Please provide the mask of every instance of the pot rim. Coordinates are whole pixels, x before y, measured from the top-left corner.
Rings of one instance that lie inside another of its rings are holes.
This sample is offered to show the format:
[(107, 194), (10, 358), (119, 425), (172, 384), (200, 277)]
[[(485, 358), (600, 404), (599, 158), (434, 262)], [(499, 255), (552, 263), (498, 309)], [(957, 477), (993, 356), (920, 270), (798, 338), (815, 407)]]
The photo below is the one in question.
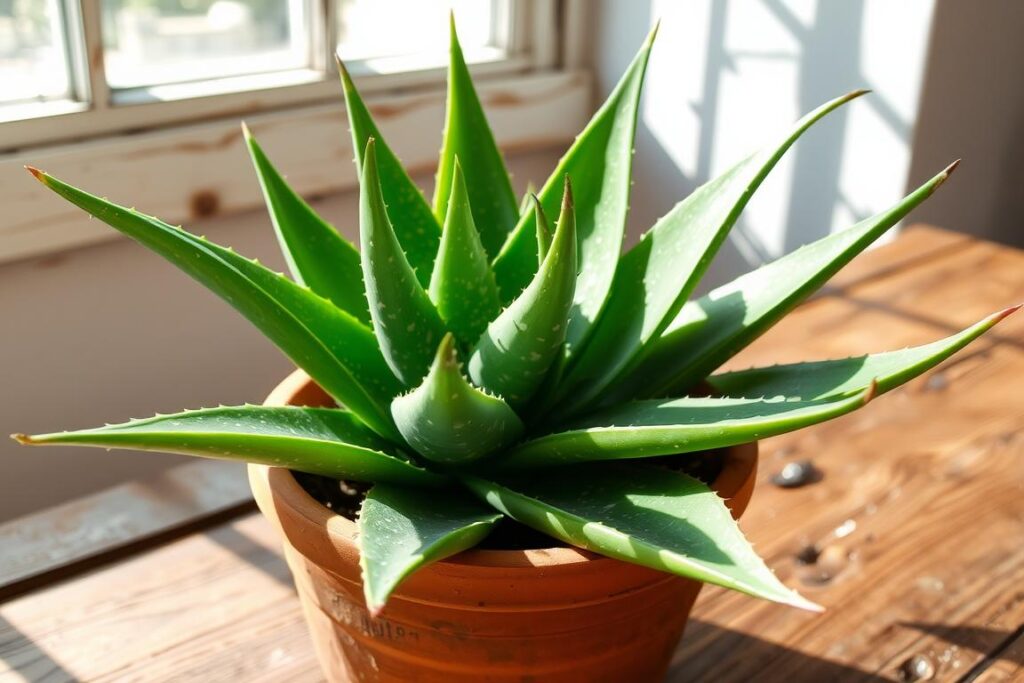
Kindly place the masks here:
[[(343, 538), (346, 545), (355, 545), (357, 533), (355, 522), (327, 508), (310, 496), (296, 480), (289, 469), (250, 463), (248, 467), (250, 480), (255, 484), (259, 483), (278, 501), (290, 507), (312, 526), (326, 528), (329, 534)], [(602, 562), (615, 563), (620, 561), (593, 552), (569, 546), (515, 550), (470, 549), (437, 563), (497, 568), (536, 567)], [(726, 448), (726, 462), (712, 485), (713, 489), (726, 500), (735, 517), (739, 517), (747, 505), (753, 487), (758, 454), (757, 441)], [(323, 392), (302, 369), (293, 372), (278, 385), (265, 400), (264, 405), (275, 406), (322, 404)]]

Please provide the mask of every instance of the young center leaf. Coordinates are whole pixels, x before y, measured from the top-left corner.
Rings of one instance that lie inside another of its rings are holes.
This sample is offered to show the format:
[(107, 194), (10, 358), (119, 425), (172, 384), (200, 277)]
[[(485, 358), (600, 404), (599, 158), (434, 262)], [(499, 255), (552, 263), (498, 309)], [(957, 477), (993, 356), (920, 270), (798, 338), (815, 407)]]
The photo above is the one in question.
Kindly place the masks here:
[(621, 258), (606, 305), (588, 341), (574, 356), (562, 385), (559, 398), (571, 395), (574, 402), (586, 402), (594, 398), (618, 375), (636, 361), (650, 341), (661, 334), (689, 297), (749, 200), (785, 153), (805, 131), (827, 114), (867, 91), (856, 91), (827, 103), (802, 119), (778, 141), (737, 164), (717, 178), (698, 188), (661, 219)]
[(86, 446), (167, 452), (210, 458), (246, 461), (341, 479), (436, 487), (444, 482), (443, 478), (414, 465), (392, 445), (369, 430), (355, 416), (341, 409), (282, 407), (241, 406), (194, 410), (92, 429), (30, 436), (16, 435), (18, 442), (35, 445), (46, 444)]
[(775, 324), (798, 304), (819, 288), (846, 264), (932, 194), (947, 178), (957, 164), (953, 164), (892, 207), (845, 230), (816, 241), (712, 291), (704, 297), (687, 303), (658, 339), (652, 343), (643, 361), (598, 398), (596, 405), (610, 405), (636, 397), (660, 396), (684, 393)]
[(460, 369), (453, 336), (449, 333), (443, 340), (428, 374), (421, 385), (409, 393), (394, 399), (391, 410), (399, 430), (409, 444), (428, 460), (451, 464), (472, 461), (487, 455), (515, 441), (522, 434), (524, 427), (518, 416), (504, 401), (473, 386), (465, 379)]
[(531, 208), (533, 209), (536, 232), (538, 267), (542, 264), (550, 248), (553, 237), (549, 222), (546, 216), (542, 205), (536, 195), (530, 195)]
[(400, 386), (384, 360), (371, 330), (324, 298), (280, 275), (227, 249), (173, 226), (82, 191), (37, 170), (30, 169), (42, 183), (72, 203), (162, 256), (225, 300), (249, 320), (325, 390), (381, 435), (399, 439), (387, 408)]
[(533, 474), (506, 475), (499, 478), (465, 477), (466, 486), (493, 506), (519, 522), (569, 543), (610, 557), (737, 590), (760, 598), (815, 611), (821, 609), (782, 584), (760, 559), (743, 536), (721, 498), (698, 479), (660, 467), (631, 463), (595, 463), (558, 468), (544, 477)]
[(429, 368), (435, 346), (445, 333), (445, 327), (434, 305), (416, 277), (395, 234), (385, 206), (375, 156), (375, 142), (372, 138), (367, 144), (363, 162), (360, 198), (360, 234), (362, 269), (374, 330), (383, 356), (394, 373), (407, 387), (417, 385)]
[[(578, 242), (579, 276), (566, 340), (570, 351), (585, 338), (605, 301), (618, 260), (628, 210), (633, 144), (642, 83), (650, 50), (656, 33), (656, 28), (649, 36), (617, 86), (562, 159), (539, 193), (539, 198), (547, 215), (556, 215), (563, 177), (570, 176), (575, 196)], [(504, 303), (512, 301), (530, 282), (537, 268), (537, 245), (534, 212), (530, 212), (521, 218), (493, 264)]]
[(387, 144), (374, 122), (343, 63), (338, 59), (339, 72), (341, 76), (351, 132), (356, 167), (361, 177), (363, 172), (361, 155), (371, 139), (376, 140), (378, 173), (380, 177), (384, 202), (395, 227), (396, 235), (422, 287), (428, 287), (440, 237), (440, 226), (422, 192), (413, 182), (397, 157)]
[(877, 381), (879, 394), (889, 391), (911, 380), (942, 362), (990, 329), (996, 324), (1020, 308), (1019, 305), (993, 314), (957, 334), (925, 345), (894, 351), (849, 358), (771, 366), (717, 374), (708, 378), (708, 383), (716, 393), (731, 396), (751, 396), (766, 397), (783, 396), (811, 401), (845, 396), (863, 391), (873, 381)]
[(358, 250), (333, 227), (323, 220), (286, 182), (271, 163), (244, 123), (243, 131), (281, 249), (294, 279), (366, 324), (371, 322), (365, 294)]
[(445, 128), (436, 179), (434, 206), (436, 221), (443, 222), (448, 212), (448, 203), (453, 191), (455, 161), (457, 157), (464, 169), (469, 199), (475, 223), (480, 233), (480, 240), (490, 258), (496, 256), (519, 217), (518, 204), (506, 169), (472, 82), (458, 39), (453, 15), (450, 24), (450, 60)]
[(588, 461), (640, 458), (692, 452), (741, 444), (792, 431), (846, 414), (866, 404), (874, 395), (874, 384), (857, 395), (840, 400), (822, 401), (773, 400), (711, 397), (637, 401), (596, 413), (566, 427), (563, 431), (527, 440), (513, 449), (501, 460), (501, 464), (510, 468), (532, 468)]
[(528, 181), (526, 189), (520, 200), (519, 207), (519, 216), (521, 217), (527, 213), (527, 212), (532, 210), (532, 200), (535, 196), (536, 192), (536, 188), (532, 181)]
[(502, 517), (500, 513), (458, 488), (453, 487), (437, 491), (422, 490), (382, 484), (371, 487), (362, 505), (357, 523), (364, 593), (368, 609), (374, 617), (380, 613), (393, 590), (417, 569), (470, 548), (482, 541)]
[(428, 292), (446, 326), (464, 346), (470, 346), (476, 342), (489, 323), (499, 314), (500, 306), (497, 289), (489, 260), (482, 247), (470, 207), (463, 174), (456, 158), (450, 199), (448, 203), (442, 237)]
[(533, 395), (545, 378), (553, 361), (562, 353), (568, 317), (572, 305), (577, 269), (577, 246), (572, 191), (567, 176), (561, 212), (551, 246), (533, 280), (520, 296), (489, 325), (472, 352), (468, 365), (469, 376), (475, 384), (500, 396), (514, 408), (521, 406)]

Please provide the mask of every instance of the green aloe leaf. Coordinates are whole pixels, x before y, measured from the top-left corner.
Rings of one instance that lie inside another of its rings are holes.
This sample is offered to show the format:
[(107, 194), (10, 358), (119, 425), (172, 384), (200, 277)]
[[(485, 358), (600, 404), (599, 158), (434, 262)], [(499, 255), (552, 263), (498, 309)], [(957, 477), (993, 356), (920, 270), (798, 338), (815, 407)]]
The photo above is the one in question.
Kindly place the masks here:
[(315, 212), (287, 183), (274, 167), (243, 123), (243, 131), (281, 249), (294, 279), (366, 324), (371, 322), (364, 289), (358, 250)]
[(375, 142), (372, 138), (367, 144), (363, 165), (360, 199), (360, 232), (363, 275), (374, 328), (381, 352), (395, 375), (407, 386), (416, 386), (430, 367), (434, 347), (445, 333), (444, 324), (425, 290), (421, 286), (403, 252), (386, 210), (376, 163)]
[(704, 484), (690, 476), (654, 466), (618, 463), (601, 463), (558, 468), (542, 478), (532, 474), (505, 476), (493, 481), (476, 477), (464, 479), (467, 486), (490, 504), (517, 521), (576, 546), (614, 558), (704, 582), (716, 584), (769, 600), (814, 611), (822, 609), (788, 588), (775, 577), (745, 539), (721, 498)]
[(448, 333), (441, 343), (429, 373), (421, 385), (409, 393), (394, 399), (391, 410), (398, 428), (409, 444), (428, 460), (445, 463), (461, 463), (481, 458), (516, 440), (521, 434), (524, 427), (518, 416), (504, 401), (473, 386), (465, 379), (460, 369), (453, 337)]
[(651, 346), (643, 361), (600, 397), (600, 405), (614, 404), (632, 398), (684, 393), (766, 331), (822, 285), (846, 264), (932, 194), (948, 177), (957, 164), (953, 164), (892, 207), (845, 230), (814, 242), (716, 289), (700, 299), (687, 303), (661, 336)]
[(441, 485), (445, 479), (414, 465), (391, 445), (368, 429), (353, 415), (341, 409), (284, 407), (242, 406), (204, 409), (131, 421), (99, 428), (32, 436), (15, 435), (20, 443), (89, 446), (167, 452), (210, 458), (246, 461), (348, 480), (431, 486)]
[(718, 374), (707, 379), (715, 393), (731, 396), (783, 396), (806, 400), (827, 399), (861, 392), (876, 379), (879, 394), (889, 391), (911, 380), (942, 362), (980, 336), (1021, 306), (1016, 306), (993, 314), (955, 335), (921, 346), (852, 358), (771, 366)]
[[(586, 337), (605, 302), (617, 264), (628, 210), (633, 144), (642, 84), (650, 49), (656, 33), (656, 28), (650, 34), (620, 82), (559, 163), (539, 194), (540, 201), (548, 215), (555, 215), (558, 210), (560, 186), (565, 175), (571, 178), (575, 195), (579, 261), (579, 274), (572, 315), (566, 337), (570, 353)], [(511, 301), (528, 285), (537, 268), (537, 245), (534, 212), (522, 217), (493, 264), (504, 303)]]
[(422, 192), (413, 182), (397, 157), (387, 144), (374, 122), (343, 63), (339, 60), (338, 65), (343, 85), (355, 155), (355, 161), (359, 175), (363, 174), (361, 153), (371, 138), (376, 141), (379, 173), (382, 181), (382, 191), (389, 215), (393, 221), (399, 242), (421, 285), (426, 288), (430, 281), (434, 258), (437, 252), (440, 239), (440, 226)]
[(551, 247), (533, 280), (517, 299), (490, 324), (474, 349), (468, 364), (469, 377), (478, 385), (500, 396), (514, 408), (523, 405), (534, 393), (546, 377), (553, 360), (561, 354), (576, 283), (577, 262), (576, 253), (577, 246), (572, 193), (567, 176), (561, 213)]
[(776, 400), (707, 397), (638, 401), (602, 411), (567, 426), (564, 431), (534, 438), (515, 447), (502, 460), (502, 464), (512, 468), (531, 468), (588, 461), (639, 458), (693, 452), (740, 444), (796, 430), (846, 414), (866, 404), (874, 396), (874, 385), (857, 395), (839, 400), (826, 401)]
[(476, 342), (489, 323), (498, 315), (500, 308), (497, 288), (489, 260), (483, 249), (474, 221), (459, 161), (456, 158), (450, 199), (448, 205), (442, 237), (428, 292), (447, 328), (453, 332), (461, 343), (468, 346)]
[(502, 515), (458, 488), (449, 488), (439, 492), (378, 484), (369, 491), (362, 505), (357, 523), (364, 593), (368, 609), (373, 616), (379, 615), (390, 595), (399, 584), (419, 568), (473, 547), (489, 534)]
[(532, 181), (528, 181), (526, 190), (522, 196), (519, 205), (519, 209), (518, 213), (521, 218), (525, 214), (532, 209), (532, 201), (536, 192), (536, 188)]
[(802, 119), (780, 140), (737, 164), (720, 176), (697, 189), (655, 224), (620, 261), (607, 303), (591, 337), (575, 356), (562, 386), (561, 397), (571, 397), (572, 403), (583, 403), (592, 399), (642, 355), (644, 347), (661, 334), (687, 300), (751, 197), (785, 153), (805, 131), (831, 111), (867, 91), (856, 91), (827, 103)]
[(538, 257), (538, 268), (546, 257), (551, 245), (553, 237), (549, 222), (546, 216), (542, 205), (536, 195), (531, 195), (531, 201), (534, 212)]
[(496, 255), (519, 218), (518, 204), (507, 171), (466, 66), (452, 16), (446, 120), (436, 179), (434, 206), (436, 220), (441, 223), (445, 218), (454, 180), (454, 161), (458, 158), (465, 172), (470, 203), (483, 247), (492, 258)]
[(400, 439), (386, 407), (401, 388), (382, 357), (372, 330), (328, 301), (285, 277), (213, 243), (173, 226), (82, 191), (37, 170), (30, 169), (42, 183), (72, 203), (162, 256), (222, 298), (247, 318), (326, 391), (378, 433), (391, 438)]

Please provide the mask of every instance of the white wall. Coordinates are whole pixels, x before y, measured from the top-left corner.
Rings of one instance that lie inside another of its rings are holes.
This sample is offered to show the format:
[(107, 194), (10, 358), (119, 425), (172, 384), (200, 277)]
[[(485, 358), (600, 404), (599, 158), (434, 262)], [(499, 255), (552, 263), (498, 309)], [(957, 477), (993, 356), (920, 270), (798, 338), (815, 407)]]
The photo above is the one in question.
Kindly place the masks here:
[[(0, 395), (0, 434), (41, 432), (88, 427), (187, 408), (260, 401), (293, 366), (233, 309), (166, 262), (131, 241), (119, 237), (109, 243), (0, 267), (0, 318), (5, 322), (0, 342), (3, 391)], [(176, 456), (76, 448), (28, 448), (0, 438), (0, 520), (8, 519), (180, 463)], [(261, 211), (185, 226), (280, 270), (284, 268), (268, 219)], [(519, 189), (532, 179), (539, 187), (557, 161), (559, 150), (518, 155), (509, 161)], [(356, 239), (357, 195), (351, 193), (315, 203), (325, 216)], [(111, 195), (111, 200), (132, 204), (132, 198)], [(432, 179), (418, 178), (426, 188)]]
[(932, 0), (618, 0), (595, 2), (593, 56), (602, 92), (608, 92), (657, 18), (662, 23), (650, 63), (638, 138), (631, 224), (633, 236), (645, 229), (682, 197), (774, 137), (804, 113), (847, 91), (867, 86), (875, 91), (821, 121), (789, 152), (749, 206), (707, 280), (720, 282), (755, 263), (770, 259), (878, 211), (899, 199), (907, 184), (912, 136), (927, 48)]

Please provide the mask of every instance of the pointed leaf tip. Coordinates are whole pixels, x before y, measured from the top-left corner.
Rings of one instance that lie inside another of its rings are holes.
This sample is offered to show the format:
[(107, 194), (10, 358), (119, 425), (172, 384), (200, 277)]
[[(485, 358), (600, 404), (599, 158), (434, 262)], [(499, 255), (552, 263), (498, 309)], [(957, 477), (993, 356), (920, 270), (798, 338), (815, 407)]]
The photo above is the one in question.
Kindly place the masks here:
[(825, 609), (823, 606), (804, 597), (795, 591), (793, 591), (791, 599), (786, 603), (790, 606), (814, 613), (824, 613)]
[(574, 200), (570, 175), (568, 173), (564, 175), (562, 208), (563, 210), (574, 209)]
[(20, 433), (15, 433), (10, 435), (11, 439), (23, 445), (33, 445), (35, 442), (32, 436), (26, 434)]
[(961, 163), (962, 159), (958, 158), (951, 163), (943, 170), (942, 174), (946, 177), (952, 174), (955, 170)]
[(1024, 303), (1017, 304), (990, 315), (988, 319), (995, 325), (1024, 307)]
[(454, 336), (451, 332), (447, 332), (442, 339), (436, 354), (436, 358), (437, 362), (446, 364), (448, 366), (457, 365), (458, 360)]
[(350, 72), (348, 70), (344, 62), (338, 53), (334, 53), (335, 61), (342, 81), (343, 87), (347, 92), (353, 89), (353, 85)]
[(38, 180), (45, 183), (45, 173), (37, 168), (29, 165), (25, 165), (24, 168), (30, 173)]
[(645, 46), (649, 48), (654, 42), (656, 38), (659, 31), (662, 20), (660, 18), (656, 20), (645, 41)]
[(252, 141), (253, 137), (250, 129), (244, 119), (240, 124), (244, 139), (248, 142)]

